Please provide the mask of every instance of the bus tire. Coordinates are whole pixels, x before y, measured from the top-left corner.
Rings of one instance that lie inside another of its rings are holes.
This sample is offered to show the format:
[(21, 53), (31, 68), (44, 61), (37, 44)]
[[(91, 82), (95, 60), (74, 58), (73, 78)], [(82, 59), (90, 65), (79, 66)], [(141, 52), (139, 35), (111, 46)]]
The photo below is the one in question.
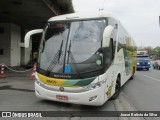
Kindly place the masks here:
[(134, 76), (135, 75), (132, 75), (129, 80), (133, 80)]
[(133, 68), (132, 75), (129, 79), (129, 80), (133, 80), (135, 72), (135, 68)]
[(117, 79), (115, 87), (115, 91), (114, 95), (109, 99), (111, 100), (113, 100), (117, 99), (118, 95), (119, 97), (120, 89), (120, 77), (117, 77)]

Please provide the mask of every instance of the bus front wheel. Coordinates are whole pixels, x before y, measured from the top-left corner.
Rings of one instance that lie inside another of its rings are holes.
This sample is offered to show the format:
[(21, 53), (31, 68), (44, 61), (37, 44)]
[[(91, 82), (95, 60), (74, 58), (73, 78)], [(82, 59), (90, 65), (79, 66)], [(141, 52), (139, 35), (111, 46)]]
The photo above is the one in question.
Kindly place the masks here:
[(135, 68), (133, 68), (132, 75), (129, 80), (133, 80), (135, 72)]
[(117, 99), (118, 96), (120, 92), (120, 78), (118, 76), (117, 81), (115, 87), (115, 91), (114, 95), (110, 98), (110, 100), (114, 100)]

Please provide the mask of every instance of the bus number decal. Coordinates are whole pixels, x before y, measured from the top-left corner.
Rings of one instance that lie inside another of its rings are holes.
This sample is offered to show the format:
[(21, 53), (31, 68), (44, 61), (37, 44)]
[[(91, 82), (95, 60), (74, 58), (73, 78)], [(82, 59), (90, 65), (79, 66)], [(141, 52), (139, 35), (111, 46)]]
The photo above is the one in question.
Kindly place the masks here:
[(56, 81), (52, 80), (46, 80), (47, 83), (52, 84), (56, 84)]

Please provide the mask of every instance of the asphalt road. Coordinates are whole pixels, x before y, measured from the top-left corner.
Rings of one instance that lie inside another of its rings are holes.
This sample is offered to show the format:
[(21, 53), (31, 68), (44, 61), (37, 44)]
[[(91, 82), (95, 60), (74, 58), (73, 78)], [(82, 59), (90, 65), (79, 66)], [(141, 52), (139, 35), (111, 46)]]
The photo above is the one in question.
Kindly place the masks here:
[[(94, 111), (160, 111), (160, 70), (155, 70), (151, 69), (150, 71), (137, 71), (133, 80), (129, 80), (121, 89), (121, 92), (117, 100), (112, 101), (108, 101), (102, 106), (98, 107), (79, 105), (70, 104), (51, 101), (41, 99), (36, 97), (34, 91), (34, 81), (30, 80), (29, 81), (27, 77), (15, 77), (16, 75), (13, 77), (7, 77), (4, 79), (0, 79), (0, 111), (85, 111), (89, 113), (87, 114), (92, 114), (88, 111), (96, 110)], [(160, 118), (152, 117), (136, 117), (131, 118), (127, 117), (121, 117), (117, 118), (111, 117), (108, 118), (104, 117), (78, 117), (70, 116), (72, 117), (52, 118), (47, 118), (45, 119), (60, 120), (86, 120), (90, 119), (95, 120), (128, 120), (128, 119), (135, 120), (155, 120), (159, 120)]]

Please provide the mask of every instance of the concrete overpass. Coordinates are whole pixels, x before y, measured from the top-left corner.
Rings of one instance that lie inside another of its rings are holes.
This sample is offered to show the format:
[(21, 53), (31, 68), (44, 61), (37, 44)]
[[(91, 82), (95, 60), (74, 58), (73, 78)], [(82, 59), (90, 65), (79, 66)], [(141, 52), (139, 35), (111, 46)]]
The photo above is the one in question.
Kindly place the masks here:
[(25, 49), (18, 44), (24, 41), (24, 36), (27, 31), (32, 29), (43, 28), (46, 22), (50, 17), (63, 14), (70, 13), (74, 12), (72, 5), (72, 1), (70, 0), (0, 0), (0, 63), (4, 63), (7, 65), (12, 66), (16, 66), (25, 65), (34, 57), (34, 53), (38, 48), (38, 40), (41, 36), (34, 37), (35, 40), (33, 40), (34, 44), (35, 45), (31, 45), (30, 49)]

